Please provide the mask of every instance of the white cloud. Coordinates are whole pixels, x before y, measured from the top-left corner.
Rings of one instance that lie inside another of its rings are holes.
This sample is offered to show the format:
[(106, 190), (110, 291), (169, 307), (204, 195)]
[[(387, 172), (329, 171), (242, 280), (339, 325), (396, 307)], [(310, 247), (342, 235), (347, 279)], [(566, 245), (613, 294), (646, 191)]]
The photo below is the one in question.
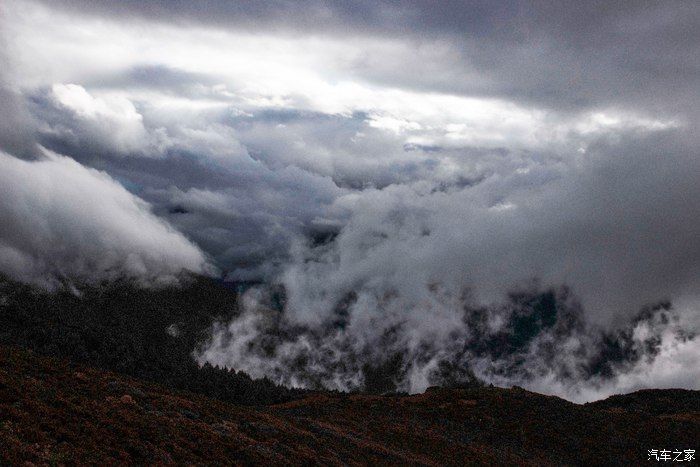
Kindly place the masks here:
[(165, 140), (163, 133), (156, 130), (150, 132), (144, 127), (143, 118), (130, 100), (121, 95), (107, 94), (101, 97), (94, 97), (81, 86), (73, 84), (54, 84), (51, 88), (50, 97), (54, 105), (67, 113), (64, 120), (53, 125), (45, 132), (66, 140), (77, 139), (74, 143), (85, 147), (96, 146), (100, 149), (120, 154), (137, 154), (149, 156), (160, 156)]
[(186, 29), (165, 25), (127, 24), (86, 17), (69, 17), (29, 2), (13, 2), (8, 9), (8, 25), (11, 29), (15, 48), (32, 48), (32, 56), (17, 53), (13, 64), (18, 81), (27, 89), (56, 82), (99, 82), (101, 78), (125, 73), (143, 64), (166, 67), (207, 77), (210, 83), (193, 83), (189, 99), (168, 92), (164, 94), (138, 88), (120, 90), (121, 95), (94, 99), (71, 87), (54, 89), (68, 104), (87, 117), (119, 122), (123, 135), (114, 135), (128, 146), (149, 138), (134, 136), (139, 130), (138, 115), (127, 100), (151, 102), (157, 107), (171, 106), (178, 102), (191, 107), (218, 108), (225, 102), (247, 113), (278, 107), (348, 116), (358, 112), (367, 113), (369, 125), (401, 137), (402, 142), (428, 146), (462, 147), (469, 146), (545, 149), (568, 147), (571, 141), (632, 127), (650, 131), (660, 130), (679, 123), (666, 119), (657, 119), (631, 110), (600, 109), (567, 115), (540, 107), (527, 107), (504, 99), (462, 96), (431, 91), (418, 91), (385, 84), (373, 84), (348, 71), (358, 61), (366, 66), (381, 60), (366, 60), (365, 54), (388, 53), (407, 59), (415, 53), (411, 44), (380, 37), (364, 37), (351, 41), (335, 37), (283, 36), (264, 33), (234, 32), (191, 27)]
[[(485, 309), (497, 317), (507, 312), (510, 292), (521, 290), (549, 290), (567, 286), (580, 305), (581, 330), (572, 328), (569, 341), (553, 341), (558, 356), (548, 363), (543, 345), (524, 355), (526, 375), (508, 369), (512, 362), (488, 355), (482, 360), (465, 358), (459, 365), (472, 365), (485, 380), (505, 385), (516, 384), (582, 401), (605, 393), (606, 389), (619, 391), (651, 385), (697, 387), (697, 381), (683, 375), (697, 375), (697, 359), (692, 357), (696, 342), (680, 343), (673, 328), (665, 330), (658, 360), (642, 361), (606, 381), (573, 370), (568, 380), (562, 380), (560, 369), (568, 365), (575, 369), (604, 344), (592, 330), (614, 330), (629, 323), (643, 307), (667, 298), (696, 304), (678, 311), (684, 318), (697, 312), (700, 258), (692, 240), (698, 237), (698, 203), (687, 201), (700, 199), (699, 187), (694, 180), (698, 162), (687, 148), (677, 148), (670, 132), (661, 140), (650, 137), (637, 141), (635, 131), (613, 141), (597, 141), (586, 158), (560, 165), (554, 177), (541, 184), (542, 167), (489, 178), (472, 187), (436, 192), (430, 183), (392, 185), (381, 190), (371, 189), (341, 197), (337, 205), (351, 212), (336, 241), (316, 249), (300, 245), (279, 280), (286, 292), (284, 312), (275, 319), (254, 316), (260, 312), (258, 304), (247, 311), (244, 320), (234, 320), (228, 328), (219, 329), (213, 347), (207, 347), (199, 358), (268, 375), (282, 382), (303, 380), (349, 390), (364, 365), (385, 362), (396, 353), (404, 356), (407, 374), (398, 377), (399, 388), (421, 392), (431, 380), (429, 376), (441, 359), (457, 359), (474, 329), (464, 320), (465, 311)], [(261, 343), (277, 338), (286, 353), (266, 354), (253, 347), (226, 348), (240, 335), (258, 335)], [(697, 321), (689, 321), (685, 330), (692, 335), (700, 331)], [(306, 330), (299, 334), (275, 331), (285, 328)], [(673, 158), (657, 159), (658, 152), (675, 154)], [(645, 340), (638, 327), (635, 340)], [(663, 209), (659, 206), (677, 206), (683, 209)]]
[(47, 152), (45, 160), (30, 162), (17, 159), (4, 153), (0, 153), (0, 216), (3, 220), (0, 230), (0, 271), (14, 278), (50, 287), (62, 280), (94, 282), (123, 276), (136, 279), (145, 284), (154, 284), (174, 281), (182, 270), (208, 274), (211, 269), (204, 254), (181, 234), (152, 214), (147, 204), (127, 191), (105, 173), (86, 168), (71, 159)]
[[(249, 352), (247, 344), (273, 325), (257, 303), (244, 318), (224, 327), (241, 342), (216, 341), (204, 358), (302, 385), (301, 376), (283, 370), (297, 355), (312, 356), (308, 368), (325, 383), (339, 388), (357, 385), (362, 363), (383, 361), (386, 352), (407, 350), (412, 364), (406, 384), (413, 389), (425, 387), (444, 356), (454, 356), (454, 337), (471, 333), (462, 323), (464, 305), (500, 310), (509, 293), (537, 282), (542, 289), (567, 285), (583, 305), (586, 324), (616, 329), (644, 305), (662, 299), (686, 299), (698, 291), (698, 172), (695, 94), (686, 92), (695, 82), (669, 79), (668, 70), (682, 69), (693, 79), (692, 47), (679, 56), (672, 35), (663, 35), (674, 55), (639, 49), (637, 34), (624, 42), (631, 55), (620, 61), (618, 48), (592, 47), (583, 51), (560, 46), (571, 39), (542, 24), (535, 41), (512, 38), (509, 31), (486, 31), (463, 40), (450, 33), (420, 36), (351, 30), (343, 34), (272, 28), (215, 28), (200, 22), (149, 22), (138, 16), (83, 15), (24, 0), (6, 1), (2, 20), (14, 88), (24, 92), (44, 143), (117, 176), (227, 268), (236, 279), (277, 278), (288, 294), (282, 321), (308, 331), (281, 343), (274, 359)], [(13, 222), (4, 230), (0, 250), (6, 270), (19, 277), (86, 276), (89, 271), (145, 277), (172, 275), (177, 268), (204, 269), (201, 251), (151, 214), (147, 206), (101, 174), (54, 155), (49, 160), (29, 164), (12, 159), (2, 162), (34, 187), (25, 188), (5, 174), (9, 199), (27, 197), (31, 210), (9, 203), (1, 205)], [(673, 376), (651, 362), (617, 381), (619, 388), (636, 387), (646, 380), (672, 385)], [(659, 361), (677, 360), (695, 376), (694, 347), (668, 340)], [(320, 233), (339, 234), (322, 247), (310, 248), (300, 236)], [(339, 304), (345, 303), (344, 328), (334, 327)], [(562, 344), (568, 356), (583, 341), (574, 338)], [(75, 187), (56, 185), (48, 174), (64, 177)], [(655, 11), (629, 16), (634, 24)], [(556, 373), (542, 387), (557, 388)], [(650, 58), (654, 65), (640, 66), (635, 60)], [(492, 325), (506, 320), (495, 312)], [(423, 353), (426, 341), (435, 347)]]

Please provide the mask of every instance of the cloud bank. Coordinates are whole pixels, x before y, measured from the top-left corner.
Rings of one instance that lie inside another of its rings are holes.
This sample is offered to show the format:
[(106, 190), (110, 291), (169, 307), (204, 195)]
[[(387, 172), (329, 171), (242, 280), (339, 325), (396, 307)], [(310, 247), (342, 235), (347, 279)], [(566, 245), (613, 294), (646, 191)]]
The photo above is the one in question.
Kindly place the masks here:
[(181, 234), (151, 213), (148, 205), (127, 191), (105, 173), (84, 167), (69, 158), (49, 153), (44, 160), (29, 162), (15, 158), (5, 153), (0, 153), (0, 214), (3, 220), (0, 230), (0, 271), (13, 278), (53, 288), (62, 281), (96, 283), (105, 280), (127, 277), (148, 284), (174, 282), (182, 269), (203, 274), (211, 271), (204, 253)]
[[(700, 257), (697, 248), (700, 189), (694, 179), (700, 168), (692, 147), (678, 145), (683, 138), (673, 132), (651, 138), (633, 133), (590, 145), (585, 158), (558, 168), (535, 168), (500, 177), (493, 176), (471, 186), (437, 191), (433, 185), (393, 186), (338, 201), (349, 205), (351, 217), (332, 242), (319, 246), (299, 245), (294, 260), (280, 277), (282, 312), (269, 291), (250, 292), (241, 318), (214, 329), (212, 341), (198, 355), (199, 360), (242, 369), (292, 385), (332, 387), (345, 390), (366, 387), (374, 366), (395, 365), (389, 371), (391, 383), (402, 390), (416, 392), (442, 382), (442, 366), (470, 369), (487, 381), (499, 384), (518, 384), (577, 400), (589, 400), (618, 390), (638, 388), (650, 384), (694, 386), (700, 372), (693, 354), (696, 345)], [(652, 313), (642, 319), (639, 313), (669, 299), (689, 303), (686, 308), (665, 310), (677, 321), (670, 325)], [(685, 370), (668, 372), (659, 362), (676, 360)], [(537, 305), (555, 290), (551, 304)], [(529, 190), (535, 179), (539, 190)]]
[[(196, 357), (288, 383), (348, 389), (371, 385), (417, 391), (430, 384), (467, 380), (472, 373), (496, 384), (518, 384), (580, 400), (646, 385), (698, 387), (697, 339), (700, 304), (700, 219), (698, 79), (700, 9), (695, 2), (617, 3), (441, 2), (439, 7), (421, 2), (228, 2), (212, 0), (193, 8), (189, 2), (13, 1), (3, 3), (4, 96), (0, 143), (13, 156), (36, 159), (39, 145), (63, 155), (32, 163), (7, 158), (6, 164), (35, 186), (22, 185), (7, 175), (2, 188), (13, 197), (24, 196), (44, 214), (26, 217), (21, 204), (0, 201), (13, 222), (0, 235), (17, 275), (33, 280), (46, 274), (83, 276), (88, 269), (148, 278), (173, 276), (180, 268), (203, 272), (207, 256), (228, 280), (261, 284), (242, 298), (243, 315), (230, 323), (220, 323)], [(80, 195), (54, 182), (53, 172), (74, 174)], [(57, 200), (49, 209), (41, 190)]]

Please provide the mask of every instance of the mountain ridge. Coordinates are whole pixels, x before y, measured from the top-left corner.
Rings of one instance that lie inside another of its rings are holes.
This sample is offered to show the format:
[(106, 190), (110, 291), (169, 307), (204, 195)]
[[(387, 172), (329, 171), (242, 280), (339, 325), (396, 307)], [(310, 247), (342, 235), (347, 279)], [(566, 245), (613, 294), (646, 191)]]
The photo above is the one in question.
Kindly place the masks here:
[(0, 445), (0, 464), (64, 465), (93, 463), (110, 464), (273, 464), (352, 465), (383, 464), (424, 465), (491, 464), (540, 465), (626, 463), (646, 461), (649, 449), (694, 449), (700, 434), (700, 391), (684, 391), (685, 407), (676, 406), (672, 413), (658, 414), (654, 406), (645, 413), (637, 400), (659, 401), (659, 406), (679, 395), (678, 390), (642, 391), (582, 405), (520, 389), (485, 387), (466, 389), (431, 388), (423, 394), (386, 396), (308, 391), (303, 397), (277, 404), (252, 406), (228, 403), (191, 392), (172, 390), (162, 385), (45, 356), (13, 346), (0, 346)]

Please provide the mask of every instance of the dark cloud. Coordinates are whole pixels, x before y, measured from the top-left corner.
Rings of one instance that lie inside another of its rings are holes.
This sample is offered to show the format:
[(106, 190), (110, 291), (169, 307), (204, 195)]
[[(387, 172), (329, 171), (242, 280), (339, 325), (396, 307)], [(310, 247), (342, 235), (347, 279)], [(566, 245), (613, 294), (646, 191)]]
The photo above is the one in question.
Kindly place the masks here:
[[(435, 382), (468, 379), (472, 373), (499, 384), (519, 384), (580, 399), (631, 388), (647, 384), (697, 386), (697, 331), (700, 219), (698, 96), (700, 64), (700, 10), (696, 2), (373, 2), (77, 1), (9, 1), (8, 67), (14, 74), (0, 81), (5, 116), (0, 122), (0, 145), (17, 157), (38, 143), (63, 155), (29, 164), (7, 155), (1, 160), (15, 174), (2, 182), (7, 195), (0, 205), (13, 225), (0, 231), (4, 265), (16, 277), (36, 281), (49, 275), (83, 277), (88, 269), (147, 278), (174, 277), (179, 269), (209, 271), (203, 249), (230, 280), (267, 282), (243, 298), (244, 315), (219, 326), (199, 357), (292, 384), (361, 387), (365, 376), (389, 372), (402, 389), (418, 390)], [(73, 180), (73, 188), (52, 183), (52, 176)], [(585, 395), (574, 387), (585, 381)]]
[[(695, 106), (686, 100), (696, 89), (700, 76), (700, 32), (696, 26), (700, 20), (700, 7), (693, 1), (667, 2), (529, 2), (447, 1), (436, 4), (419, 1), (388, 2), (340, 2), (310, 1), (231, 2), (216, 0), (201, 2), (128, 1), (124, 2), (62, 0), (51, 5), (59, 4), (76, 12), (186, 24), (212, 25), (216, 27), (295, 34), (312, 32), (337, 36), (359, 36), (368, 35), (405, 39), (414, 46), (413, 56), (386, 56), (369, 52), (349, 65), (348, 73), (385, 84), (425, 90), (500, 97), (565, 109), (621, 105), (644, 108), (652, 112), (694, 112)], [(443, 58), (435, 43), (447, 43)]]
[(37, 152), (33, 137), (33, 132), (26, 114), (20, 100), (15, 92), (9, 87), (0, 82), (0, 99), (3, 103), (2, 110), (4, 114), (2, 119), (0, 119), (0, 149), (14, 153), (26, 158), (30, 158), (35, 156)]
[(37, 157), (38, 151), (34, 139), (34, 128), (21, 96), (8, 73), (10, 60), (5, 49), (5, 38), (0, 35), (0, 110), (2, 114), (0, 121), (0, 149), (14, 153), (21, 157), (30, 158)]
[[(39, 91), (32, 96), (31, 107), (34, 117), (43, 123), (37, 136), (44, 146), (111, 174), (131, 191), (154, 205), (156, 211), (196, 241), (227, 270), (244, 269), (238, 273), (246, 277), (264, 263), (283, 261), (289, 246), (296, 237), (335, 230), (345, 216), (343, 208), (330, 213), (328, 208), (338, 197), (354, 189), (382, 188), (394, 184), (439, 177), (438, 190), (473, 182), (462, 172), (440, 177), (434, 173), (440, 164), (429, 151), (414, 151), (409, 155), (399, 140), (367, 126), (368, 115), (343, 116), (291, 109), (265, 109), (240, 115), (228, 108), (203, 114), (184, 113), (175, 118), (163, 118), (146, 106), (95, 97), (78, 85), (61, 86)], [(487, 156), (490, 151), (474, 149), (472, 153)], [(364, 132), (361, 141), (352, 141), (358, 132)], [(186, 213), (171, 212), (178, 207), (185, 208)], [(450, 157), (465, 157), (452, 151)]]

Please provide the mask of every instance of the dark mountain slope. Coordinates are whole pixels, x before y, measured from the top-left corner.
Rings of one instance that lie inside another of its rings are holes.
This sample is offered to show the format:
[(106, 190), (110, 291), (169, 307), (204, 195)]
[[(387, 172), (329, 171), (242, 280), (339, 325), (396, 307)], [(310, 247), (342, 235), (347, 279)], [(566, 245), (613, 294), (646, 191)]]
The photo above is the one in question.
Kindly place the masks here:
[(656, 415), (669, 415), (687, 413), (700, 413), (700, 397), (698, 397), (698, 391), (679, 389), (668, 389), (664, 390), (651, 389), (647, 390), (641, 390), (631, 394), (619, 395), (614, 395), (604, 400), (593, 402), (586, 405), (596, 409), (610, 410), (619, 409), (632, 412), (646, 413)]
[(190, 390), (235, 403), (260, 404), (287, 401), (299, 396), (301, 392), (280, 387), (267, 380), (252, 380), (247, 374), (206, 366), (200, 369), (192, 357), (192, 351), (207, 337), (210, 325), (217, 319), (227, 320), (237, 312), (236, 291), (223, 283), (203, 277), (190, 277), (179, 287), (145, 289), (128, 282), (113, 282), (90, 286), (81, 286), (77, 294), (66, 289), (50, 293), (26, 285), (0, 278), (0, 344), (15, 345), (33, 350), (44, 355), (58, 357), (160, 383), (170, 388)]
[[(682, 395), (689, 412), (674, 410), (674, 415), (656, 415), (655, 404), (663, 405), (677, 397), (676, 391), (651, 391), (616, 397), (599, 403), (580, 405), (518, 389), (478, 388), (470, 389), (435, 389), (416, 396), (381, 396), (308, 393), (305, 398), (277, 405), (253, 407), (229, 404), (192, 393), (172, 391), (163, 386), (34, 354), (20, 348), (1, 346), (0, 359), (0, 465), (17, 465), (27, 461), (40, 465), (89, 464), (305, 464), (342, 465), (375, 464), (462, 465), (466, 464), (561, 465), (639, 464), (647, 461), (647, 449), (696, 449), (700, 435), (699, 391), (686, 391)], [(640, 397), (653, 407), (651, 412), (644, 410), (645, 404), (636, 404)]]

